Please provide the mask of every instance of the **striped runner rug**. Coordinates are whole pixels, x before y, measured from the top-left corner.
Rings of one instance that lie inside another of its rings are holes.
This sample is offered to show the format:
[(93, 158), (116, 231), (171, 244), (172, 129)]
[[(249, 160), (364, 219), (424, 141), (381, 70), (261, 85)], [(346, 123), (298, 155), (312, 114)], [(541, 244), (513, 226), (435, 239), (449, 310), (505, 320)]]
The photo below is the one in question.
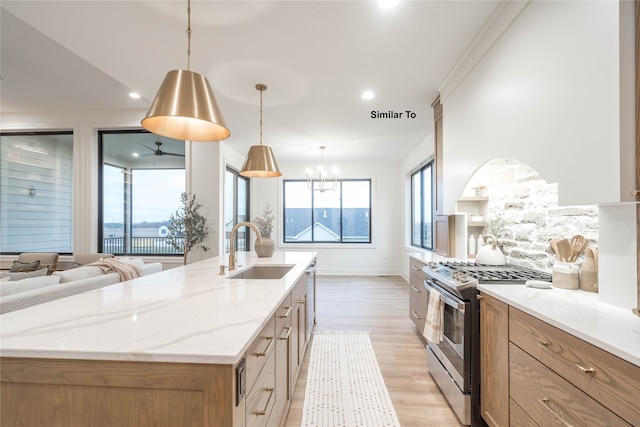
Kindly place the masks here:
[(310, 357), (302, 418), (302, 427), (399, 427), (400, 425), (375, 356), (368, 332), (319, 332), (314, 334)]

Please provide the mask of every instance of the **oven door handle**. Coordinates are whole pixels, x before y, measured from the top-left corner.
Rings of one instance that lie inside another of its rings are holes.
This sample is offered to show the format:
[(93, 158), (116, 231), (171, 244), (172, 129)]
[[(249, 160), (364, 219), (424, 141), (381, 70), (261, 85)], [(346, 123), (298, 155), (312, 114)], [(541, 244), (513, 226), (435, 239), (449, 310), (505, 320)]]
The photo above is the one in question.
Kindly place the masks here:
[(464, 302), (459, 302), (455, 300), (440, 292), (433, 281), (427, 279), (425, 282), (426, 287), (431, 291), (440, 293), (440, 298), (445, 304), (450, 306), (461, 312), (465, 313), (465, 306)]

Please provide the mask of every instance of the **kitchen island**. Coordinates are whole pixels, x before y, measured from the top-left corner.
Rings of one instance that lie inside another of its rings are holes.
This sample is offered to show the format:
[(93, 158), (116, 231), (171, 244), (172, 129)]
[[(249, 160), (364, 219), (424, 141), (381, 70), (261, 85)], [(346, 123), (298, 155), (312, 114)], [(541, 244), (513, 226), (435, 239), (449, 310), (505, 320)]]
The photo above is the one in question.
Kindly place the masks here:
[[(220, 275), (220, 267), (226, 259), (217, 257), (17, 311), (0, 316), (0, 347), (2, 384), (1, 395), (1, 425), (154, 425), (245, 426), (266, 425), (270, 415), (277, 426), (280, 414), (269, 414), (274, 405), (274, 387), (277, 363), (272, 344), (290, 339), (276, 331), (275, 320), (287, 317), (296, 303), (304, 304), (307, 287), (307, 269), (315, 260), (315, 252), (281, 252), (269, 258), (259, 258), (250, 253), (237, 253), (237, 270)], [(282, 279), (235, 279), (229, 278), (251, 265), (292, 266)], [(304, 314), (285, 328), (305, 327), (308, 316)], [(299, 373), (294, 367), (285, 371), (285, 382), (295, 384), (290, 377)], [(307, 343), (303, 332), (294, 343), (299, 347)], [(249, 409), (252, 403), (261, 409), (254, 411)]]

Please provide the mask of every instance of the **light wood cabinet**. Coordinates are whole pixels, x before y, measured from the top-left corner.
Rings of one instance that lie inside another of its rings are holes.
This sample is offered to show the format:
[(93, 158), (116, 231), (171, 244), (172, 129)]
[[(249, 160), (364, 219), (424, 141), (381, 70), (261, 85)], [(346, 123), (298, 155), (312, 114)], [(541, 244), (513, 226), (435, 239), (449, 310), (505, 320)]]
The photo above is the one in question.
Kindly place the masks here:
[(290, 374), (290, 391), (294, 390), (296, 381), (302, 364), (307, 343), (306, 338), (307, 321), (306, 308), (307, 277), (303, 275), (298, 281), (291, 292), (291, 301), (292, 309), (290, 343), (290, 364), (289, 368)]
[(509, 330), (508, 305), (488, 295), (482, 295), (480, 303), (480, 325), (481, 347), (480, 351), (481, 365), (481, 415), (490, 427), (507, 426), (509, 421)]
[(626, 422), (604, 406), (544, 365), (513, 343), (510, 343), (510, 377), (509, 388), (512, 401), (517, 405), (537, 424), (541, 426), (559, 425), (570, 426), (576, 425), (593, 426), (630, 426)]
[(423, 335), (426, 319), (427, 307), (428, 303), (427, 292), (424, 283), (426, 275), (422, 269), (427, 265), (419, 260), (409, 257), (410, 270), (409, 275), (409, 316), (414, 324), (421, 339), (426, 343)]
[(435, 236), (434, 245), (434, 252), (439, 255), (452, 258), (455, 257), (455, 215), (434, 215), (434, 232)]
[(483, 419), (491, 426), (503, 425), (522, 426), (541, 425), (598, 425), (617, 426), (640, 425), (640, 408), (638, 404), (640, 385), (640, 368), (608, 352), (490, 296), (481, 294), (481, 408)]
[(434, 252), (442, 256), (451, 257), (455, 257), (455, 217), (452, 215), (444, 215), (443, 170), (444, 159), (443, 154), (443, 107), (438, 96), (431, 105), (434, 111), (434, 146), (435, 160), (434, 164), (435, 174), (435, 187), (434, 244)]
[[(275, 352), (272, 347), (270, 352), (265, 356), (266, 358), (263, 367), (247, 397), (246, 406), (246, 427), (264, 427), (270, 424), (270, 418), (275, 402), (276, 385), (275, 370)], [(274, 418), (278, 418), (280, 414), (274, 413)]]
[(633, 425), (640, 425), (640, 407), (638, 403), (640, 396), (640, 368), (607, 352), (515, 308), (510, 307), (509, 330), (510, 341), (582, 391)]
[(284, 422), (284, 415), (291, 402), (290, 401), (292, 395), (289, 366), (290, 364), (290, 353), (291, 319), (292, 306), (291, 303), (291, 294), (289, 293), (276, 312), (275, 317), (276, 331), (277, 339), (276, 343), (275, 378), (276, 382), (275, 401), (273, 412), (281, 417), (281, 423)]

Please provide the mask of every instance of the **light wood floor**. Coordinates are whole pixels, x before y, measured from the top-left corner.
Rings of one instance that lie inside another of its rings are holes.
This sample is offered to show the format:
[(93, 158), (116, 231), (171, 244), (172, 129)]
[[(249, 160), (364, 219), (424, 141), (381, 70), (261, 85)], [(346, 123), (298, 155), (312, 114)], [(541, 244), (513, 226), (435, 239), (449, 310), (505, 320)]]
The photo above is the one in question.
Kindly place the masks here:
[[(377, 360), (401, 425), (405, 427), (444, 427), (461, 425), (427, 370), (424, 345), (417, 335), (416, 330), (408, 316), (409, 298), (407, 282), (400, 277), (342, 276), (317, 276), (316, 331), (369, 331)], [(310, 350), (310, 346), (306, 353), (285, 427), (300, 427)]]

